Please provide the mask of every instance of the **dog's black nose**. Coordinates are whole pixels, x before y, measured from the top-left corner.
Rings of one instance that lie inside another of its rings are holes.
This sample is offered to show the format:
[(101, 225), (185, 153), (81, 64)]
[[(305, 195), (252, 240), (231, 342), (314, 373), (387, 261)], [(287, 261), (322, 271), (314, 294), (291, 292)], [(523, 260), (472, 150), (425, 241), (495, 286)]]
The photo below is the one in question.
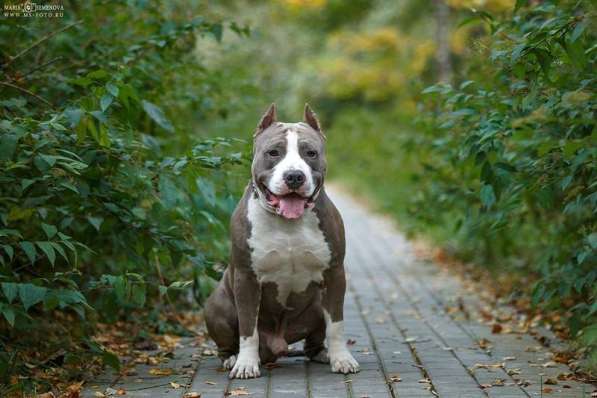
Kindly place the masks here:
[(293, 189), (294, 190), (299, 188), (304, 183), (306, 178), (304, 173), (299, 170), (291, 170), (285, 172), (283, 177), (285, 182), (289, 189)]

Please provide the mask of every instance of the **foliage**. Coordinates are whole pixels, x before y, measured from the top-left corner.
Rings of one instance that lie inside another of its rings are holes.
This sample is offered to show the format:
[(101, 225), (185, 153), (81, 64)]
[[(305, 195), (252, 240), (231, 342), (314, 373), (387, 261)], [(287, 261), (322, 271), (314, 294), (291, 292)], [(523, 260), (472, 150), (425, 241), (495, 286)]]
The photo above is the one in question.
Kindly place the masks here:
[[(424, 170), (419, 176), (420, 193), (416, 206), (427, 210), (416, 215), (427, 225), (441, 225), (457, 232), (451, 241), (460, 255), (502, 270), (507, 269), (534, 276), (536, 282), (530, 293), (534, 304), (550, 309), (563, 308), (569, 311), (569, 324), (573, 337), (584, 327), (595, 323), (597, 319), (596, 217), (597, 205), (595, 126), (596, 101), (594, 68), (596, 59), (595, 32), (591, 18), (595, 11), (588, 2), (545, 1), (538, 5), (527, 5), (521, 0), (512, 16), (500, 18), (485, 14), (480, 15), (492, 31), (488, 46), (468, 61), (467, 78), (456, 87), (440, 83), (424, 90), (428, 97), (426, 113), (433, 116), (424, 120), (426, 134), (413, 137), (411, 144), (419, 150)], [(597, 355), (592, 338), (593, 355)]]
[(179, 308), (191, 305), (183, 290), (192, 285), (199, 301), (209, 291), (209, 275), (218, 276), (211, 265), (226, 260), (226, 224), (239, 192), (240, 180), (233, 166), (242, 161), (243, 144), (234, 140), (194, 136), (191, 131), (197, 121), (188, 115), (209, 115), (222, 104), (217, 100), (222, 92), (213, 86), (214, 75), (199, 63), (193, 51), (197, 40), (220, 40), (224, 25), (194, 15), (200, 10), (195, 3), (179, 2), (168, 3), (123, 1), (99, 2), (66, 11), (62, 20), (6, 18), (0, 28), (0, 46), (3, 55), (0, 100), (0, 381), (0, 395), (19, 390), (38, 391), (45, 388), (34, 377), (40, 369), (56, 364), (57, 355), (64, 365), (81, 365), (97, 355), (116, 368), (119, 360), (93, 340), (94, 324), (128, 317), (140, 309), (158, 308), (163, 299), (176, 300)]

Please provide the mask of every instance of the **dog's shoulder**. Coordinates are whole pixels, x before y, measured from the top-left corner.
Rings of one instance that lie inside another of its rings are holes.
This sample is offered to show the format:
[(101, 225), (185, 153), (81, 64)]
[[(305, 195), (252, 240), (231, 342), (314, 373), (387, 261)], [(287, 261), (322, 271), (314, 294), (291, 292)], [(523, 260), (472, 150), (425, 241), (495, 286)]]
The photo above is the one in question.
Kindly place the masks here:
[(251, 226), (248, 217), (248, 204), (251, 197), (254, 193), (250, 183), (248, 184), (230, 219), (230, 232), (231, 254), (231, 263), (235, 266), (245, 266), (250, 267), (250, 263), (249, 259), (250, 255), (250, 249), (248, 245), (248, 240), (251, 233)]
[(319, 226), (330, 248), (332, 255), (332, 265), (337, 264), (342, 264), (344, 259), (345, 251), (345, 234), (343, 221), (339, 211), (331, 200), (327, 195), (323, 187), (322, 188), (316, 201), (314, 209), (313, 209), (319, 221)]

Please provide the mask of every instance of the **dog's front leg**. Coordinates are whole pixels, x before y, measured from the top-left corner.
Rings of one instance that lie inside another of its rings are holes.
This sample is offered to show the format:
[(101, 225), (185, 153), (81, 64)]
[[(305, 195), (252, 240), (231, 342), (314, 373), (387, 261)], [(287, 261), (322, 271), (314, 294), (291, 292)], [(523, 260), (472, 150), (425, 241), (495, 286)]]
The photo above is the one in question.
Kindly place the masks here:
[(342, 264), (334, 265), (324, 273), (324, 278), (325, 288), (323, 296), (323, 304), (326, 327), (326, 339), (331, 370), (337, 373), (355, 373), (359, 371), (359, 365), (346, 346), (346, 341), (344, 336), (343, 309), (344, 299), (346, 288), (346, 282), (344, 269)]
[(261, 295), (261, 288), (253, 271), (249, 269), (236, 268), (234, 278), (234, 290), (235, 302), (238, 315), (240, 340), (239, 343), (239, 352), (234, 365), (229, 375), (230, 378), (238, 378), (242, 379), (260, 377), (259, 363), (260, 365), (259, 350), (258, 317)]

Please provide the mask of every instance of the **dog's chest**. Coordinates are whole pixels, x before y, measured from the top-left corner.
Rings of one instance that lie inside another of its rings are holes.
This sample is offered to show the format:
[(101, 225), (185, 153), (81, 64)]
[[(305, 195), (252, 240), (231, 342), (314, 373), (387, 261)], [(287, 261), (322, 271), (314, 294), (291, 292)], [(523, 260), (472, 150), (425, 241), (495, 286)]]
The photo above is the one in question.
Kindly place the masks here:
[(277, 300), (284, 306), (291, 292), (299, 293), (305, 291), (311, 282), (320, 283), (323, 279), (323, 271), (330, 266), (331, 251), (319, 226), (317, 216), (311, 211), (306, 211), (302, 217), (298, 220), (289, 221), (265, 211), (259, 204), (257, 199), (251, 198), (248, 205), (248, 216), (251, 226), (251, 233), (248, 243), (251, 250), (251, 261), (253, 269), (260, 283), (273, 282), (277, 288)]

